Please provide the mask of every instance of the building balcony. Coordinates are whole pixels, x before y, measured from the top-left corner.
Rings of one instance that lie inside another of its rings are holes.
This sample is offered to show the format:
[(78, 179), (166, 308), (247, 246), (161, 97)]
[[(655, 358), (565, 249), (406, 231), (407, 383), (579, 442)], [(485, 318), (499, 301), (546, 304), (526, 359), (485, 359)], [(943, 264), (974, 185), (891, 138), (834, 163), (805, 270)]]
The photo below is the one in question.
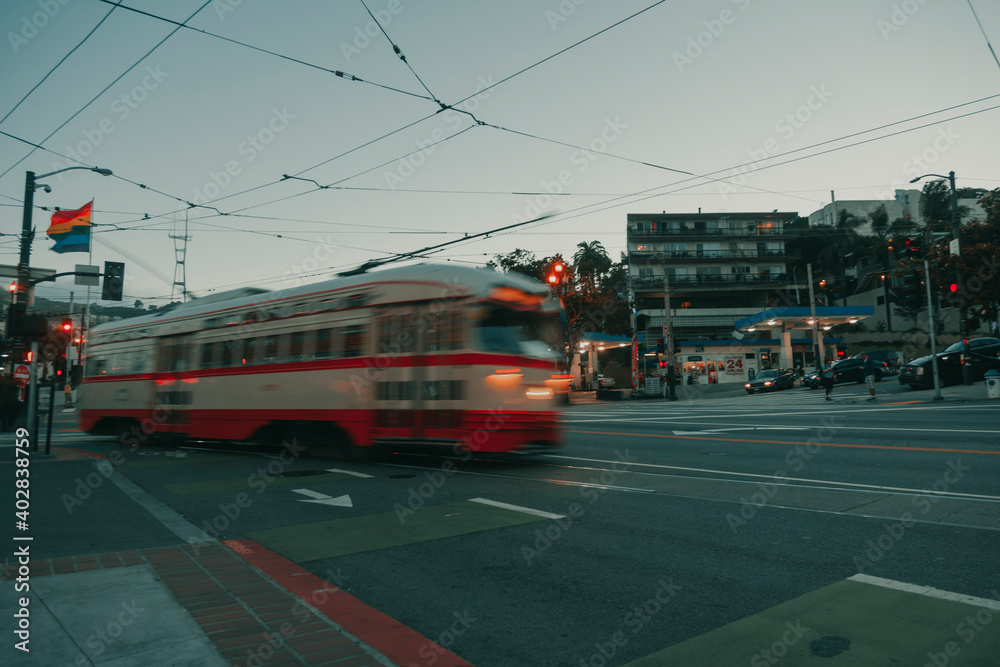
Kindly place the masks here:
[(800, 252), (796, 250), (772, 250), (762, 251), (755, 249), (740, 249), (736, 250), (713, 250), (663, 251), (630, 250), (628, 254), (630, 260), (647, 260), (651, 262), (655, 262), (715, 259), (752, 259), (775, 258), (799, 258)]
[[(786, 273), (771, 274), (682, 275), (670, 277), (671, 291), (687, 290), (693, 288), (741, 288), (754, 289), (767, 288), (790, 283), (792, 278)], [(663, 275), (645, 276), (638, 276), (632, 275), (631, 282), (633, 292), (663, 291)]]
[(762, 227), (752, 225), (741, 228), (718, 228), (712, 229), (699, 226), (683, 226), (675, 228), (660, 228), (653, 230), (639, 229), (631, 227), (627, 227), (627, 238), (667, 238), (690, 237), (733, 237), (756, 238), (765, 237), (769, 238), (784, 237), (793, 237), (794, 233), (785, 231), (781, 225)]

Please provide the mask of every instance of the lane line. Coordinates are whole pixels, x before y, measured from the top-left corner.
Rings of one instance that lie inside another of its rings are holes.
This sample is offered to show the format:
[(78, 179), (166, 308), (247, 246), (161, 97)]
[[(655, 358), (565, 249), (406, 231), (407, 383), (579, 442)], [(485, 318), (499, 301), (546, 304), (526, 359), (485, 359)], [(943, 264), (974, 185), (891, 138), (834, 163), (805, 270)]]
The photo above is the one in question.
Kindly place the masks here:
[(508, 510), (520, 512), (539, 517), (551, 519), (558, 519), (565, 518), (565, 516), (525, 507), (505, 503), (483, 498), (471, 498), (469, 502), (475, 502), (484, 504)]
[(994, 611), (1000, 611), (1000, 600), (994, 600), (942, 590), (931, 587), (912, 584), (859, 573), (847, 578), (850, 580), (890, 589), (921, 595), (937, 599), (947, 600), (984, 608)]
[(565, 432), (572, 433), (626, 437), (670, 439), (699, 440), (759, 444), (806, 445), (825, 447), (874, 449), (934, 452), (943, 453), (957, 453), (995, 455), (1000, 455), (1000, 451), (915, 447), (884, 445), (871, 445), (836, 443), (821, 443), (805, 441), (792, 441), (760, 440), (714, 437), (682, 436), (663, 434), (645, 434), (573, 430), (567, 429)]
[[(957, 499), (977, 501), (1000, 502), (1000, 496), (962, 492), (936, 491), (925, 489), (919, 489), (837, 481), (830, 481), (810, 478), (780, 477), (781, 482), (776, 482), (776, 476), (756, 473), (751, 473), (656, 464), (648, 464), (631, 462), (624, 465), (661, 469), (758, 478), (770, 480), (772, 484), (803, 488), (799, 485), (785, 484), (783, 482), (804, 482), (810, 484), (835, 485), (833, 486), (815, 487), (827, 490), (860, 491), (882, 491), (929, 497), (951, 497)], [(555, 455), (549, 455), (552, 458), (622, 465), (620, 461), (615, 461)], [(670, 476), (692, 479), (705, 479), (719, 481), (738, 481), (708, 477), (704, 478), (681, 475)], [(616, 472), (639, 474), (655, 474), (625, 469), (621, 469)], [(594, 468), (580, 466), (571, 467), (590, 470)]]

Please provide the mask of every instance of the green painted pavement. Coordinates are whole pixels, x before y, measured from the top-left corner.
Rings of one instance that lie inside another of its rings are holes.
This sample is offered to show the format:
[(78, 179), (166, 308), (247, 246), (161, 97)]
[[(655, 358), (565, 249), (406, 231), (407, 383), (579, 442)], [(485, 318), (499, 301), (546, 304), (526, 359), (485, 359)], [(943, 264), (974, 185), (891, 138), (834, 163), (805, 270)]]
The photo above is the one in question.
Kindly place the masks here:
[[(845, 580), (794, 599), (630, 663), (625, 667), (655, 667), (671, 665), (696, 665), (700, 667), (765, 666), (777, 664), (786, 667), (828, 665), (832, 667), (864, 667), (896, 665), (908, 667), (959, 665), (990, 667), (1000, 664), (1000, 599), (985, 607), (849, 580)], [(849, 639), (849, 648), (833, 655), (819, 656), (810, 648), (814, 641), (817, 649), (843, 647)]]
[(402, 519), (396, 512), (392, 512), (313, 523), (247, 533), (246, 537), (299, 563), (405, 545), (545, 520), (538, 516), (470, 501), (459, 502), (425, 507), (411, 512), (408, 508)]
[[(177, 496), (185, 496), (224, 492), (243, 491), (253, 488), (260, 488), (265, 485), (269, 487), (307, 486), (319, 482), (348, 479), (357, 480), (357, 476), (341, 473), (326, 473), (319, 475), (288, 477), (281, 477), (269, 476), (267, 482), (259, 473), (255, 472), (248, 476), (240, 478), (170, 483), (163, 486)], [(255, 478), (255, 482), (251, 485), (251, 478)]]

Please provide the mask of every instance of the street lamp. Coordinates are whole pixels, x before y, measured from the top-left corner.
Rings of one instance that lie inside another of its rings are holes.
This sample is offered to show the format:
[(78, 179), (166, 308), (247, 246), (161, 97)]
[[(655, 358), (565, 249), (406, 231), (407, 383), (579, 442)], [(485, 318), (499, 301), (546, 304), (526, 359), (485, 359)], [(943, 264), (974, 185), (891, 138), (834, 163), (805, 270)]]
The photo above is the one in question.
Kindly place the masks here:
[[(92, 171), (104, 176), (112, 176), (112, 170), (95, 167), (73, 166), (36, 176), (35, 172), (27, 171), (26, 176), (20, 256), (17, 271), (18, 277), (11, 304), (12, 314), (19, 317), (26, 313), (31, 274), (30, 269), (30, 261), (31, 243), (33, 239), (32, 226), (33, 200), (35, 190), (42, 186), (47, 192), (51, 192), (51, 187), (45, 184), (39, 185), (38, 180), (66, 171), (77, 169)], [(29, 435), (29, 440), (33, 445), (32, 449), (37, 451), (37, 435), (34, 430), (37, 396), (37, 343), (33, 344), (29, 380), (27, 414), (27, 424)], [(18, 342), (17, 349), (23, 348), (23, 336), (18, 335), (15, 340)], [(11, 323), (16, 318), (12, 316)], [(16, 304), (13, 297), (17, 298)]]
[[(915, 178), (910, 181), (911, 184), (928, 177), (933, 177), (943, 179), (948, 179), (950, 188), (950, 208), (953, 238), (957, 247), (959, 243), (959, 228), (960, 224), (958, 208), (958, 202), (954, 171), (950, 171), (948, 176), (937, 174), (926, 174)], [(959, 320), (960, 334), (963, 341), (963, 384), (971, 386), (971, 374), (965, 357), (966, 351), (964, 342), (967, 336), (966, 325), (965, 308), (961, 307), (959, 311)], [(961, 285), (961, 276), (957, 254), (955, 260), (955, 285)]]

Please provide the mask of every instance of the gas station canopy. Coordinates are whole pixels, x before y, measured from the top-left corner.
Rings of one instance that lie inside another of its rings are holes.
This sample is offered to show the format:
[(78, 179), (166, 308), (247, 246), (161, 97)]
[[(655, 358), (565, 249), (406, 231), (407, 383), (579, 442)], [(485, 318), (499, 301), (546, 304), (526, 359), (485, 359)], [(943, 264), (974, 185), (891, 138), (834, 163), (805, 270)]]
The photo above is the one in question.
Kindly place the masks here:
[[(813, 323), (811, 307), (781, 307), (769, 309), (734, 322), (734, 329), (742, 333), (751, 333), (757, 330), (773, 329), (780, 330), (802, 329), (811, 330)], [(853, 324), (874, 314), (874, 306), (836, 306), (832, 307), (815, 307), (815, 322), (818, 330), (827, 330), (832, 326), (848, 323)]]

